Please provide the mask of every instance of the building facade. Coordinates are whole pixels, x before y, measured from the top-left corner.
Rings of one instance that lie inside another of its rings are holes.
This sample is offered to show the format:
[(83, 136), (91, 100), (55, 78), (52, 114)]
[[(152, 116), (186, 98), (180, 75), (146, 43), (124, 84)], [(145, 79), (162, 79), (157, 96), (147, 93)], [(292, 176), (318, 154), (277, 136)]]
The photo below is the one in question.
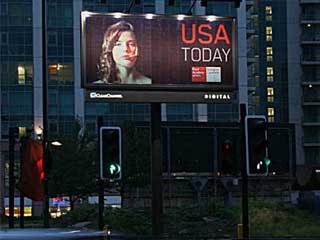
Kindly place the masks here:
[(302, 128), (305, 163), (312, 165), (318, 165), (320, 160), (320, 83), (320, 8), (320, 1), (312, 1), (300, 0), (300, 20), (299, 24), (300, 30), (300, 52), (301, 50), (300, 66), (299, 70), (301, 71), (300, 76), (301, 97), (302, 115)]

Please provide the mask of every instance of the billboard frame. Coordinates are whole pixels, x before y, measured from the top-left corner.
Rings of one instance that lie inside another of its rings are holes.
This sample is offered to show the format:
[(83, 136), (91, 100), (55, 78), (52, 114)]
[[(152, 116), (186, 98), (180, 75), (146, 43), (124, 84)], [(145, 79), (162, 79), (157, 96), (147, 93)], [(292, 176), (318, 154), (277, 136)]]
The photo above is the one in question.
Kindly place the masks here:
[[(184, 92), (186, 97), (190, 93), (206, 94), (215, 93), (213, 94), (224, 93), (229, 93), (233, 96), (238, 84), (238, 57), (237, 24), (236, 17), (207, 15), (205, 16), (173, 15), (145, 14), (106, 13), (101, 13), (82, 11), (81, 14), (81, 79), (81, 88), (87, 89), (88, 95), (93, 91), (101, 91), (105, 93), (110, 92), (110, 94), (131, 92), (144, 93), (148, 92), (152, 95), (153, 92), (159, 94), (160, 91), (164, 94), (170, 92), (168, 101), (155, 98), (156, 99), (150, 101), (150, 97), (144, 102), (179, 102), (179, 96), (175, 97), (172, 97), (175, 92)], [(207, 83), (203, 84), (199, 83), (169, 84), (154, 83), (150, 84), (91, 84), (86, 77), (86, 18), (92, 16), (107, 16), (120, 19), (141, 18), (149, 19), (154, 18), (174, 19), (178, 21), (180, 18), (187, 19), (204, 20), (209, 22), (218, 20), (230, 21), (232, 28), (231, 33), (232, 39), (230, 47), (232, 48), (232, 80), (230, 84), (226, 84), (222, 83), (218, 85), (214, 83)], [(189, 101), (184, 99), (182, 102), (203, 102), (203, 99), (193, 98)], [(143, 95), (136, 101), (139, 102), (143, 102)], [(214, 102), (213, 99), (206, 99), (208, 102)], [(129, 102), (137, 102), (130, 98)], [(118, 99), (118, 101), (125, 101), (125, 99)], [(87, 100), (92, 100), (88, 96)]]

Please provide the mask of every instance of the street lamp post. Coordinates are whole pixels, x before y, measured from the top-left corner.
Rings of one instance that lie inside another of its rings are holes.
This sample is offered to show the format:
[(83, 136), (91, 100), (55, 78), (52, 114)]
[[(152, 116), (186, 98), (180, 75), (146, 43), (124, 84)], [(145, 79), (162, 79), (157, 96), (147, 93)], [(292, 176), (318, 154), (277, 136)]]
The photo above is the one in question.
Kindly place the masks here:
[(49, 222), (49, 207), (48, 184), (48, 162), (47, 149), (48, 125), (48, 121), (47, 98), (47, 51), (46, 46), (47, 48), (46, 39), (46, 0), (42, 0), (42, 81), (43, 115), (43, 137), (42, 141), (43, 147), (43, 169), (44, 173), (43, 186), (44, 197), (43, 204), (43, 221), (45, 229), (50, 227)]

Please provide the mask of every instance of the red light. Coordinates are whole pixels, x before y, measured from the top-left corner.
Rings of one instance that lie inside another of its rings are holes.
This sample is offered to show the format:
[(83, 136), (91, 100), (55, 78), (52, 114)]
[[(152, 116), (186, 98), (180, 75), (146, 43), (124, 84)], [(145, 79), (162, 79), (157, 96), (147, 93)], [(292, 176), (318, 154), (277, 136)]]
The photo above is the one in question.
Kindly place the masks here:
[(37, 168), (40, 175), (40, 180), (42, 181), (44, 178), (43, 163), (43, 159), (42, 158), (38, 160), (37, 163)]
[(65, 199), (62, 197), (56, 197), (52, 199), (55, 201), (63, 201)]

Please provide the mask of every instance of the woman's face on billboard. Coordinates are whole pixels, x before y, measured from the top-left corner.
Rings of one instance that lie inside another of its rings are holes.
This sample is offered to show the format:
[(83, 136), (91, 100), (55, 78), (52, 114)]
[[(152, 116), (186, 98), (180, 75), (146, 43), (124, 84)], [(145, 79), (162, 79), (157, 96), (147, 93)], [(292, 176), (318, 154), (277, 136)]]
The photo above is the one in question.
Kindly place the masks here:
[(121, 33), (120, 32), (120, 36), (118, 40), (115, 44), (113, 48), (112, 53), (113, 59), (117, 66), (123, 66), (121, 67), (131, 68), (134, 66), (137, 59), (138, 51), (137, 43), (136, 38), (133, 32), (129, 31), (125, 31)]

